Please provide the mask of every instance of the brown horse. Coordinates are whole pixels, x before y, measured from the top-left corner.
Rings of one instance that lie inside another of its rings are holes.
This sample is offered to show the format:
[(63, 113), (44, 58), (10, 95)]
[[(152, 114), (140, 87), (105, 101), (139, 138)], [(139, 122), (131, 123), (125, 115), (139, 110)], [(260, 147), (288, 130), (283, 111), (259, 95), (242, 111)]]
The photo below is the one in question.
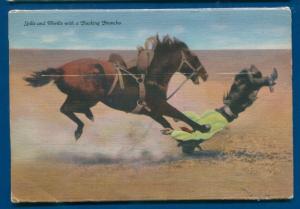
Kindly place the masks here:
[(110, 107), (127, 112), (133, 112), (149, 116), (160, 124), (165, 128), (172, 128), (169, 122), (162, 116), (168, 116), (182, 121), (188, 124), (195, 130), (199, 130), (203, 132), (208, 131), (209, 127), (205, 125), (200, 125), (191, 120), (167, 102), (167, 96), (168, 84), (173, 74), (177, 72), (185, 75), (187, 79), (191, 79), (194, 84), (199, 84), (199, 77), (206, 81), (208, 75), (197, 56), (190, 51), (186, 44), (175, 38), (173, 39), (167, 36), (161, 40), (156, 36), (157, 44), (154, 50), (154, 55), (151, 63), (146, 72), (139, 71), (136, 66), (127, 69), (111, 62), (95, 59), (81, 59), (70, 62), (58, 68), (52, 68), (42, 71), (36, 72), (29, 77), (24, 78), (31, 86), (36, 87), (42, 86), (53, 80), (59, 90), (67, 95), (66, 100), (59, 110), (77, 124), (77, 128), (75, 132), (75, 138), (78, 139), (82, 133), (84, 124), (74, 113), (84, 113), (88, 119), (93, 120), (93, 115), (90, 109), (100, 101)]

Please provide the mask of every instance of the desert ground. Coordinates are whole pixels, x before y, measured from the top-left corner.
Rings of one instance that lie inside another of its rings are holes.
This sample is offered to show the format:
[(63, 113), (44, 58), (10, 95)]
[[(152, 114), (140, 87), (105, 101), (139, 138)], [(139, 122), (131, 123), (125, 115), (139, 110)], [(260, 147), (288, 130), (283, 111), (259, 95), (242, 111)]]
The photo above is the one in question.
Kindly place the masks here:
[[(28, 50), (10, 49), (10, 58), (11, 149), (12, 153), (11, 173), (12, 177), (12, 202), (46, 202), (138, 200), (237, 199), (279, 199), (292, 198), (293, 194), (292, 90), (291, 83), (291, 52), (287, 50), (251, 50), (197, 51), (198, 56), (210, 75), (208, 81), (197, 86), (189, 82), (169, 101), (181, 111), (194, 111), (200, 113), (221, 106), (223, 94), (229, 89), (232, 82), (233, 74), (254, 63), (265, 75), (271, 73), (273, 67), (278, 68), (279, 78), (274, 93), (270, 93), (268, 88), (261, 89), (257, 101), (224, 130), (202, 145), (203, 150), (191, 156), (182, 154), (175, 141), (159, 132), (163, 128), (151, 119), (144, 116), (130, 114), (111, 109), (99, 102), (92, 110), (96, 118), (93, 123), (78, 113), (86, 125), (82, 137), (76, 142), (73, 135), (76, 125), (58, 111), (66, 96), (52, 84), (35, 89), (26, 85), (22, 78), (32, 72), (52, 67), (58, 67), (67, 62), (78, 58), (89, 57), (106, 59), (111, 51)], [(169, 92), (176, 88), (185, 77), (176, 73), (172, 79)], [(135, 57), (135, 51), (118, 51), (128, 61)], [(177, 129), (182, 123), (177, 124), (168, 118)]]

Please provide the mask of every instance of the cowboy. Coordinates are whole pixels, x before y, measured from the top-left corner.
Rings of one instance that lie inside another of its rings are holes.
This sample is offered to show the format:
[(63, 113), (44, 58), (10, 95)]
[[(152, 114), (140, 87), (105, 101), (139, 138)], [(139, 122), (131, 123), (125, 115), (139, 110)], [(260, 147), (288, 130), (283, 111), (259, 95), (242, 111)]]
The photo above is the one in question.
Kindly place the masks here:
[(233, 83), (229, 92), (223, 99), (223, 106), (214, 110), (209, 110), (200, 115), (193, 112), (185, 112), (184, 114), (191, 119), (196, 122), (202, 124), (209, 124), (211, 127), (210, 131), (206, 133), (203, 133), (199, 131), (192, 131), (185, 127), (181, 128), (183, 130), (170, 130), (169, 134), (173, 138), (179, 142), (179, 146), (181, 146), (184, 153), (191, 154), (197, 146), (201, 151), (200, 143), (201, 143), (213, 137), (217, 133), (224, 129), (229, 123), (238, 118), (238, 115), (242, 112), (248, 107), (252, 105), (256, 98), (258, 91), (264, 86), (269, 87), (271, 92), (273, 91), (273, 87), (276, 83), (278, 76), (277, 70), (274, 67), (272, 74), (269, 76), (262, 76), (262, 74), (253, 64), (249, 69), (245, 69), (236, 75)]
[(228, 104), (233, 102), (232, 101), (238, 100), (239, 104), (235, 106), (239, 106), (240, 112), (244, 111), (243, 107), (245, 108), (249, 106), (256, 100), (259, 89), (263, 87), (264, 86), (268, 86), (270, 90), (270, 92), (273, 92), (273, 87), (276, 83), (275, 82), (278, 76), (277, 70), (274, 67), (273, 73), (269, 76), (262, 76), (262, 73), (253, 65), (251, 65), (249, 69), (243, 69), (240, 73), (235, 76), (235, 79), (233, 85), (232, 85), (230, 90), (230, 94), (225, 97), (227, 98), (224, 98), (224, 104), (230, 105)]

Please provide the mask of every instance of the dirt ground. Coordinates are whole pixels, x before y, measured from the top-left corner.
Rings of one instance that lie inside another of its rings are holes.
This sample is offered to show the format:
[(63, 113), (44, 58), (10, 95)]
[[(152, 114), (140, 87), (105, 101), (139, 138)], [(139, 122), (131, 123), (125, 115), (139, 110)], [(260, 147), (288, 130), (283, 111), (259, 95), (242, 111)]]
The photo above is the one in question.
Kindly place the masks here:
[[(279, 70), (279, 79), (274, 93), (270, 93), (268, 88), (260, 90), (257, 101), (226, 129), (202, 145), (203, 150), (192, 156), (182, 154), (175, 141), (169, 137), (160, 134), (161, 127), (147, 117), (120, 112), (109, 108), (100, 103), (92, 109), (95, 116), (95, 122), (88, 121), (84, 116), (79, 115), (86, 125), (82, 137), (76, 142), (73, 135), (76, 126), (58, 110), (66, 97), (53, 84), (34, 89), (26, 85), (22, 78), (32, 72), (52, 67), (57, 67), (65, 62), (84, 57), (106, 58), (110, 51), (78, 51), (10, 50), (11, 122), (12, 174), (12, 200), (16, 202), (85, 201), (142, 200), (207, 199), (276, 199), (292, 198), (293, 192), (292, 126), (291, 68), (290, 51), (280, 50), (250, 51), (201, 51), (197, 52), (210, 77), (208, 81), (197, 87), (190, 82), (173, 97), (170, 102), (179, 109), (183, 111), (191, 110), (200, 113), (221, 106), (223, 94), (228, 90), (232, 82), (233, 73), (239, 72), (242, 68), (255, 64), (265, 74), (271, 73), (273, 66)], [(172, 78), (169, 93), (185, 78), (178, 74)], [(135, 52), (120, 51), (128, 61), (134, 57)], [(171, 122), (176, 127), (182, 125)]]

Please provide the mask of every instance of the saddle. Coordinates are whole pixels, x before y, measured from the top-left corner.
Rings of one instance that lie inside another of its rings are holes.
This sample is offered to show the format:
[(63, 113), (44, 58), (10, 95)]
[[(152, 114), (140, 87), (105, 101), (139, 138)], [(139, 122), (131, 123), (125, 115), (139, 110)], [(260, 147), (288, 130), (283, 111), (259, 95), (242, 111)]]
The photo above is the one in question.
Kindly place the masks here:
[(149, 67), (154, 55), (153, 50), (151, 50), (140, 47), (139, 49), (138, 47), (138, 54), (136, 62), (137, 69), (143, 72), (147, 72), (148, 67)]
[(142, 73), (146, 73), (152, 61), (154, 54), (154, 52), (151, 48), (150, 50), (143, 47), (138, 47), (138, 51), (137, 58), (131, 60), (126, 63), (125, 62), (121, 56), (119, 54), (113, 53), (109, 56), (109, 61), (111, 62), (119, 65), (126, 68), (127, 69), (136, 66), (138, 70)]
[(122, 57), (122, 56), (116, 53), (111, 53), (109, 57), (108, 61), (112, 63), (120, 66), (126, 69), (128, 69), (128, 67), (133, 67), (135, 63), (135, 65), (138, 67), (136, 68), (142, 72), (147, 72), (147, 70), (151, 63), (154, 55), (154, 50), (157, 44), (157, 37), (152, 36), (154, 37), (149, 37), (145, 42), (143, 48), (142, 46), (138, 47), (138, 54), (136, 60), (131, 60), (127, 65), (126, 63)]
[(137, 69), (143, 72), (147, 72), (148, 68), (150, 65), (154, 56), (154, 50), (157, 44), (157, 38), (155, 37), (149, 37), (145, 42), (144, 47), (138, 47), (138, 53), (136, 63)]

